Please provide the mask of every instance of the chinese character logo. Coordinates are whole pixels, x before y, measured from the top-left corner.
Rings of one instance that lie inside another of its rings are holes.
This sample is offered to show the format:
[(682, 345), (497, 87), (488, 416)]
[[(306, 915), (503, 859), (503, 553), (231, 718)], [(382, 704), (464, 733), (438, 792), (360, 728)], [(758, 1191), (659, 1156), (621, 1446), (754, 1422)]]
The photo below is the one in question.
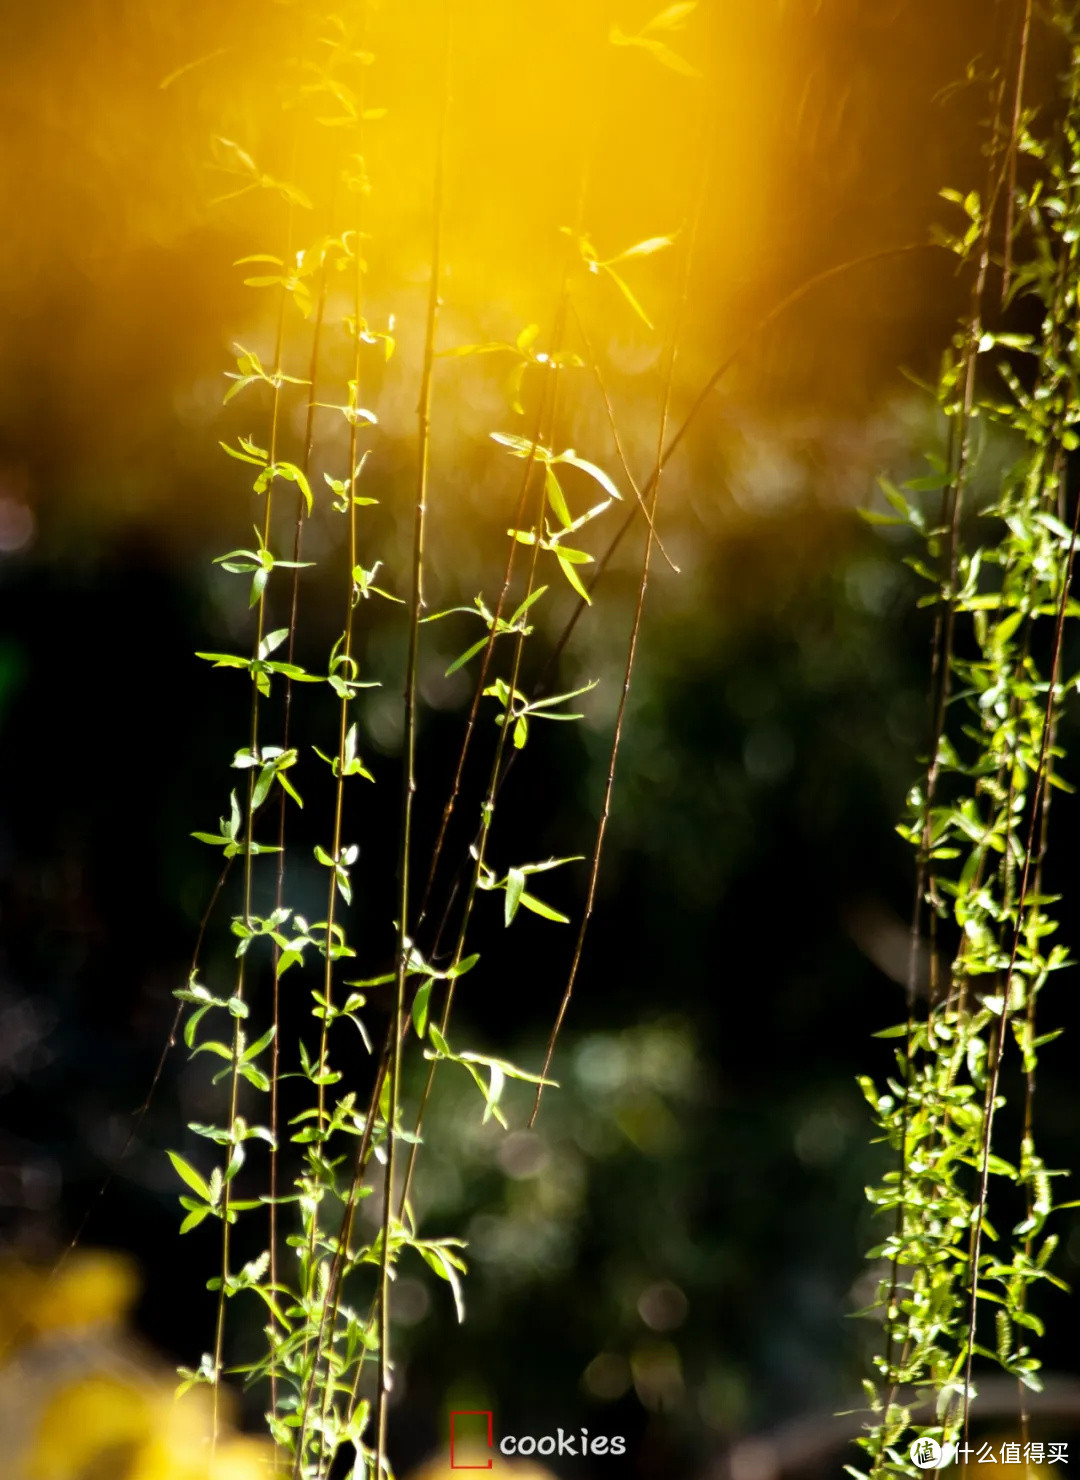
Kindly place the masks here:
[(911, 1445), (909, 1452), (912, 1463), (920, 1469), (939, 1469), (947, 1465), (952, 1457), (952, 1445), (943, 1446), (929, 1436), (916, 1439)]
[[(1027, 1442), (1022, 1445), (1015, 1440), (1000, 1444), (1000, 1464), (1021, 1464), (1021, 1448), (1023, 1462), (1041, 1466), (1045, 1462), (1051, 1465), (1059, 1463), (1066, 1466), (1068, 1462), (1067, 1444), (1059, 1443)], [(978, 1463), (995, 1465), (999, 1462), (991, 1443), (983, 1442), (977, 1451), (972, 1445), (965, 1443), (958, 1448), (957, 1455), (966, 1463), (973, 1453)], [(913, 1453), (912, 1457), (915, 1463), (919, 1464)]]

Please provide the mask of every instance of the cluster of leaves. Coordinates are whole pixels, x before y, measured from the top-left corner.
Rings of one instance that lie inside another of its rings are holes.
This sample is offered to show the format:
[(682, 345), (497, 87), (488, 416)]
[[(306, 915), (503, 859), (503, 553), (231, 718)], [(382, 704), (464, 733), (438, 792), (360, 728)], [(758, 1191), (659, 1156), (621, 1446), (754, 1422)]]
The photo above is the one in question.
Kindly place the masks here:
[[(1015, 124), (994, 134), (986, 195), (945, 193), (967, 217), (963, 230), (945, 240), (974, 275), (972, 310), (944, 363), (936, 398), (949, 429), (949, 454), (925, 477), (883, 488), (890, 511), (868, 513), (872, 523), (902, 525), (922, 548), (908, 562), (932, 587), (924, 600), (936, 613), (934, 731), (927, 774), (909, 796), (909, 820), (899, 829), (916, 853), (918, 886), (907, 1021), (878, 1036), (899, 1040), (895, 1074), (883, 1085), (860, 1081), (894, 1165), (867, 1194), (891, 1229), (870, 1255), (883, 1269), (870, 1313), (883, 1324), (884, 1345), (865, 1389), (872, 1415), (861, 1443), (872, 1475), (917, 1475), (909, 1454), (914, 1439), (928, 1437), (967, 1456), (968, 1418), (980, 1368), (989, 1363), (1017, 1377), (1020, 1392), (1039, 1388), (1039, 1361), (1030, 1344), (1044, 1329), (1029, 1296), (1042, 1283), (1062, 1284), (1048, 1267), (1058, 1237), (1048, 1231), (1054, 1177), (1034, 1148), (1032, 1106), (1039, 1049), (1055, 1036), (1036, 1030), (1036, 1002), (1049, 977), (1067, 964), (1066, 947), (1054, 942), (1057, 900), (1043, 889), (1050, 793), (1065, 786), (1055, 732), (1064, 697), (1077, 680), (1063, 673), (1066, 630), (1080, 609), (1069, 593), (1076, 538), (1076, 510), (1068, 508), (1065, 461), (1077, 444), (1077, 238), (1080, 233), (1080, 32), (1062, 10), (1051, 19), (1069, 49), (1062, 117), (1051, 138), (1035, 138), (1017, 77)], [(1042, 318), (1038, 336), (988, 331), (983, 324), (987, 282), (1002, 267), (1005, 305)], [(972, 518), (962, 504), (976, 490), (977, 445), (1008, 448), (1013, 460)], [(999, 1114), (1015, 1085), (1013, 1125)], [(998, 220), (1003, 216), (1008, 247), (998, 255)]]
[[(229, 1085), (223, 1122), (189, 1127), (214, 1153), (168, 1153), (182, 1182), (183, 1234), (217, 1223), (222, 1237), (214, 1347), (183, 1375), (184, 1385), (209, 1384), (218, 1410), (234, 1296), (253, 1294), (265, 1311), (266, 1350), (238, 1372), (269, 1391), (268, 1431), (297, 1477), (325, 1477), (343, 1445), (354, 1447), (357, 1475), (387, 1472), (385, 1407), (394, 1372), (388, 1337), (390, 1290), (400, 1261), (415, 1256), (448, 1284), (460, 1319), (465, 1266), (460, 1239), (420, 1237), (409, 1193), (433, 1076), (440, 1065), (454, 1065), (476, 1083), (484, 1117), (504, 1125), (507, 1082), (550, 1085), (547, 1076), (453, 1044), (450, 1020), (455, 987), (481, 960), (468, 946), (476, 898), (502, 892), (506, 927), (524, 911), (559, 925), (569, 918), (533, 892), (533, 878), (578, 858), (492, 866), (489, 844), (502, 777), (537, 722), (581, 719), (564, 706), (594, 685), (559, 694), (526, 690), (521, 661), (535, 610), (550, 590), (537, 579), (543, 553), (581, 608), (591, 599), (580, 572), (595, 559), (580, 537), (622, 497), (610, 473), (557, 441), (555, 379), (585, 369), (586, 361), (562, 343), (567, 303), (558, 304), (548, 347), (534, 324), (511, 339), (435, 353), (441, 250), (434, 254), (421, 391), (419, 485), (412, 493), (413, 566), (379, 587), (361, 512), (377, 500), (366, 491), (380, 458), (378, 417), (362, 401), (394, 347), (393, 324), (378, 332), (366, 320), (365, 202), (373, 187), (365, 155), (366, 131), (389, 113), (366, 103), (374, 57), (365, 43), (365, 0), (352, 0), (335, 15), (299, 5), (316, 46), (297, 73), (304, 81), (287, 101), (296, 118), (295, 169), (326, 127), (345, 140), (332, 203), (256, 163), (257, 146), (218, 140), (221, 166), (243, 182), (222, 200), (267, 191), (283, 213), (282, 240), (300, 237), (304, 212), (337, 211), (345, 222), (299, 250), (245, 256), (261, 270), (244, 281), (275, 296), (278, 326), (272, 357), (241, 346), (223, 400), (252, 408), (267, 430), (221, 444), (227, 456), (248, 469), (260, 518), (253, 548), (230, 550), (215, 563), (246, 582), (253, 630), (250, 652), (198, 654), (251, 684), (250, 735), (231, 763), (242, 775), (218, 829), (193, 834), (242, 872), (233, 979), (217, 990), (204, 984), (197, 968), (177, 995), (186, 1009), (183, 1039), (191, 1054), (221, 1061), (214, 1080)], [(436, 359), (501, 351), (516, 357), (507, 395), (512, 412), (524, 416), (526, 399), (540, 405), (532, 435), (492, 432), (495, 442), (521, 463), (518, 500), (499, 597), (424, 615), (422, 584), (431, 379)], [(492, 760), (466, 865), (469, 881), (451, 949), (420, 945), (448, 817), (458, 800), (455, 782), (419, 908), (409, 886), (419, 870), (410, 850), (417, 658), (422, 624), (464, 612), (481, 619), (486, 634), (463, 650), (446, 672), (474, 669), (475, 696), (458, 769), (459, 781), (481, 701), (493, 699)], [(408, 628), (401, 835), (371, 840), (371, 852), (392, 867), (395, 846), (401, 891), (391, 969), (341, 980), (361, 951), (350, 929), (360, 845), (346, 836), (354, 787), (374, 784), (362, 757), (357, 699), (365, 687), (359, 615), (371, 597), (393, 604)], [(296, 662), (305, 523), (314, 513), (337, 522), (346, 556), (342, 581), (343, 624), (322, 673)], [(331, 813), (314, 861), (327, 872), (324, 918), (310, 921), (287, 903), (287, 821), (318, 762), (330, 768)], [(337, 702), (336, 741), (321, 748), (292, 744), (301, 685), (329, 687)], [(653, 254), (672, 241), (656, 236), (602, 262), (579, 229), (570, 234), (581, 279), (607, 275), (640, 319), (648, 318), (614, 264)], [(636, 38), (612, 37), (673, 62), (658, 35), (681, 27), (695, 6), (671, 6)], [(413, 1113), (403, 1103), (402, 1053), (406, 1046), (424, 1054), (428, 1080)], [(282, 1043), (281, 994), (295, 992), (308, 998), (312, 1030)], [(263, 1251), (238, 1266), (230, 1230), (246, 1214), (267, 1231)], [(284, 1122), (278, 1088), (287, 1077), (306, 1088), (307, 1106)], [(352, 372), (336, 391), (328, 382), (339, 375), (343, 348)], [(442, 213), (442, 167), (436, 169), (435, 217)], [(261, 914), (252, 905), (273, 887), (274, 906)], [(584, 491), (597, 487), (604, 497), (574, 510)], [(347, 303), (330, 279), (352, 285)], [(367, 1057), (356, 1065), (357, 1034)], [(296, 358), (307, 374), (285, 371)]]

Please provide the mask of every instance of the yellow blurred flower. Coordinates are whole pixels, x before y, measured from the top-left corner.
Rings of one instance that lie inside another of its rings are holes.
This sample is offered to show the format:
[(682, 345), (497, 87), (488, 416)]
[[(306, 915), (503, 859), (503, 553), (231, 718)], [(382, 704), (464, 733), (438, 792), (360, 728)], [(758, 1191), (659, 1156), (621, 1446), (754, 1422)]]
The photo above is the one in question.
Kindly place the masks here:
[(150, 1404), (147, 1394), (111, 1376), (95, 1374), (60, 1388), (47, 1402), (42, 1413), (35, 1442), (31, 1445), (28, 1470), (34, 1480), (72, 1480), (98, 1472), (107, 1460), (118, 1474), (126, 1472), (133, 1456), (150, 1432)]
[(138, 1290), (138, 1277), (129, 1259), (107, 1251), (78, 1251), (52, 1273), (12, 1259), (0, 1261), (0, 1428), (6, 1428), (0, 1448), (0, 1480), (161, 1480), (267, 1480), (276, 1472), (270, 1444), (233, 1434), (225, 1420), (212, 1458), (212, 1405), (207, 1389), (198, 1387), (177, 1399), (175, 1375), (155, 1366), (124, 1337), (123, 1324)]
[[(459, 1480), (463, 1473), (467, 1473), (466, 1467), (475, 1467), (472, 1472), (478, 1477), (488, 1476), (492, 1480), (557, 1480), (552, 1472), (541, 1465), (528, 1460), (510, 1459), (488, 1449), (472, 1450), (458, 1445), (455, 1450), (456, 1467), (451, 1469), (449, 1452), (434, 1457), (408, 1475), (404, 1480)], [(485, 1468), (489, 1460), (492, 1468)]]
[(126, 1480), (210, 1480), (250, 1480), (267, 1480), (274, 1470), (272, 1448), (262, 1441), (226, 1434), (219, 1438), (211, 1467), (212, 1416), (207, 1393), (196, 1390), (176, 1399), (168, 1386), (142, 1382), (136, 1373), (129, 1382), (114, 1376), (96, 1374), (60, 1388), (44, 1409), (27, 1472), (30, 1480), (108, 1480), (120, 1472)]
[(139, 1278), (131, 1261), (121, 1254), (104, 1250), (79, 1251), (63, 1259), (54, 1272), (11, 1259), (0, 1261), (0, 1362), (15, 1348), (30, 1339), (52, 1333), (82, 1331), (90, 1327), (119, 1325), (126, 1317), (139, 1291)]

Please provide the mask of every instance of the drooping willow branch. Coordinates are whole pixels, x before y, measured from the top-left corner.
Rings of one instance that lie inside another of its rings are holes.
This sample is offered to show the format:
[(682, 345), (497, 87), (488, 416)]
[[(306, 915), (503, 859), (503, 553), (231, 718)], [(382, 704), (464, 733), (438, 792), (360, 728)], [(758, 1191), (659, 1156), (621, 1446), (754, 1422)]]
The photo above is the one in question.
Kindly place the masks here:
[[(1059, 1282), (1047, 1267), (1058, 1239), (1043, 1232), (1054, 1207), (1049, 1172), (1034, 1148), (1032, 1106), (1038, 1049), (1051, 1036), (1035, 1036), (1036, 998), (1052, 974), (1068, 963), (1064, 946), (1048, 944), (1057, 922), (1039, 883), (1047, 839), (1047, 789), (1060, 782), (1056, 736), (1064, 689), (1061, 676), (1080, 504), (1065, 484), (1066, 456), (1077, 441), (1073, 334), (1078, 272), (1077, 109), (1080, 45), (1071, 16), (1056, 10), (1051, 20), (1070, 56), (1061, 119), (1045, 139), (1031, 135), (1032, 114), (1021, 106), (1031, 13), (1021, 27), (1010, 132), (1001, 137), (1006, 81), (999, 77), (986, 197), (951, 195), (967, 217), (964, 229), (947, 244), (973, 269), (972, 306), (941, 376), (937, 398), (950, 429), (950, 457), (899, 489), (883, 483), (891, 512), (869, 518), (906, 527), (923, 548), (909, 562), (931, 585), (936, 608), (933, 739), (925, 782), (911, 793), (911, 822), (902, 830), (916, 851), (915, 939), (924, 901), (930, 912), (932, 948), (940, 928), (957, 938), (948, 983), (933, 982), (924, 1014), (918, 1011), (912, 980), (906, 1022), (878, 1036), (901, 1038), (896, 1075), (882, 1088), (865, 1078), (863, 1087), (896, 1163), (869, 1195), (894, 1216), (893, 1231), (871, 1255), (888, 1261), (872, 1310), (884, 1319), (885, 1350), (875, 1361), (883, 1384), (865, 1383), (872, 1416), (862, 1441), (874, 1475), (913, 1475), (908, 1442), (924, 1438), (959, 1447), (963, 1469), (970, 1458), (969, 1428), (979, 1361), (997, 1363), (1027, 1388), (1039, 1388), (1039, 1361), (1028, 1343), (1044, 1329), (1027, 1298), (1036, 1285)], [(984, 312), (997, 218), (1005, 194), (1004, 300), (1037, 305), (1043, 318), (1039, 337), (985, 328)], [(1020, 453), (981, 508), (962, 517), (962, 499), (980, 496), (975, 423), (1011, 441)], [(999, 1143), (1009, 1039), (1016, 1041), (1023, 1112), (1018, 1158)], [(1006, 1237), (998, 1228), (1009, 1207), (1008, 1183), (1022, 1191), (1025, 1214)], [(992, 363), (1007, 395), (983, 387), (979, 370)], [(940, 487), (946, 495), (936, 523), (921, 505)], [(933, 1417), (916, 1412), (913, 1399), (926, 1390), (936, 1397)]]

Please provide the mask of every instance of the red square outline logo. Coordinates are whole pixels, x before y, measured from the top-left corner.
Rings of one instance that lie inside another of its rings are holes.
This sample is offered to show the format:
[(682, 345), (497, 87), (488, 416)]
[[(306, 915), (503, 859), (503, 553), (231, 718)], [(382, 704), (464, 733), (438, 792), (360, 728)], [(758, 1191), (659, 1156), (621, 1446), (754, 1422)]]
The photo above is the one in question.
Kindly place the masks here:
[(460, 1464), (455, 1458), (455, 1419), (459, 1416), (481, 1416), (487, 1418), (487, 1442), (489, 1450), (493, 1447), (493, 1415), (491, 1411), (485, 1410), (451, 1410), (450, 1415), (450, 1467), (465, 1470), (490, 1470), (494, 1466), (491, 1458), (484, 1464)]

